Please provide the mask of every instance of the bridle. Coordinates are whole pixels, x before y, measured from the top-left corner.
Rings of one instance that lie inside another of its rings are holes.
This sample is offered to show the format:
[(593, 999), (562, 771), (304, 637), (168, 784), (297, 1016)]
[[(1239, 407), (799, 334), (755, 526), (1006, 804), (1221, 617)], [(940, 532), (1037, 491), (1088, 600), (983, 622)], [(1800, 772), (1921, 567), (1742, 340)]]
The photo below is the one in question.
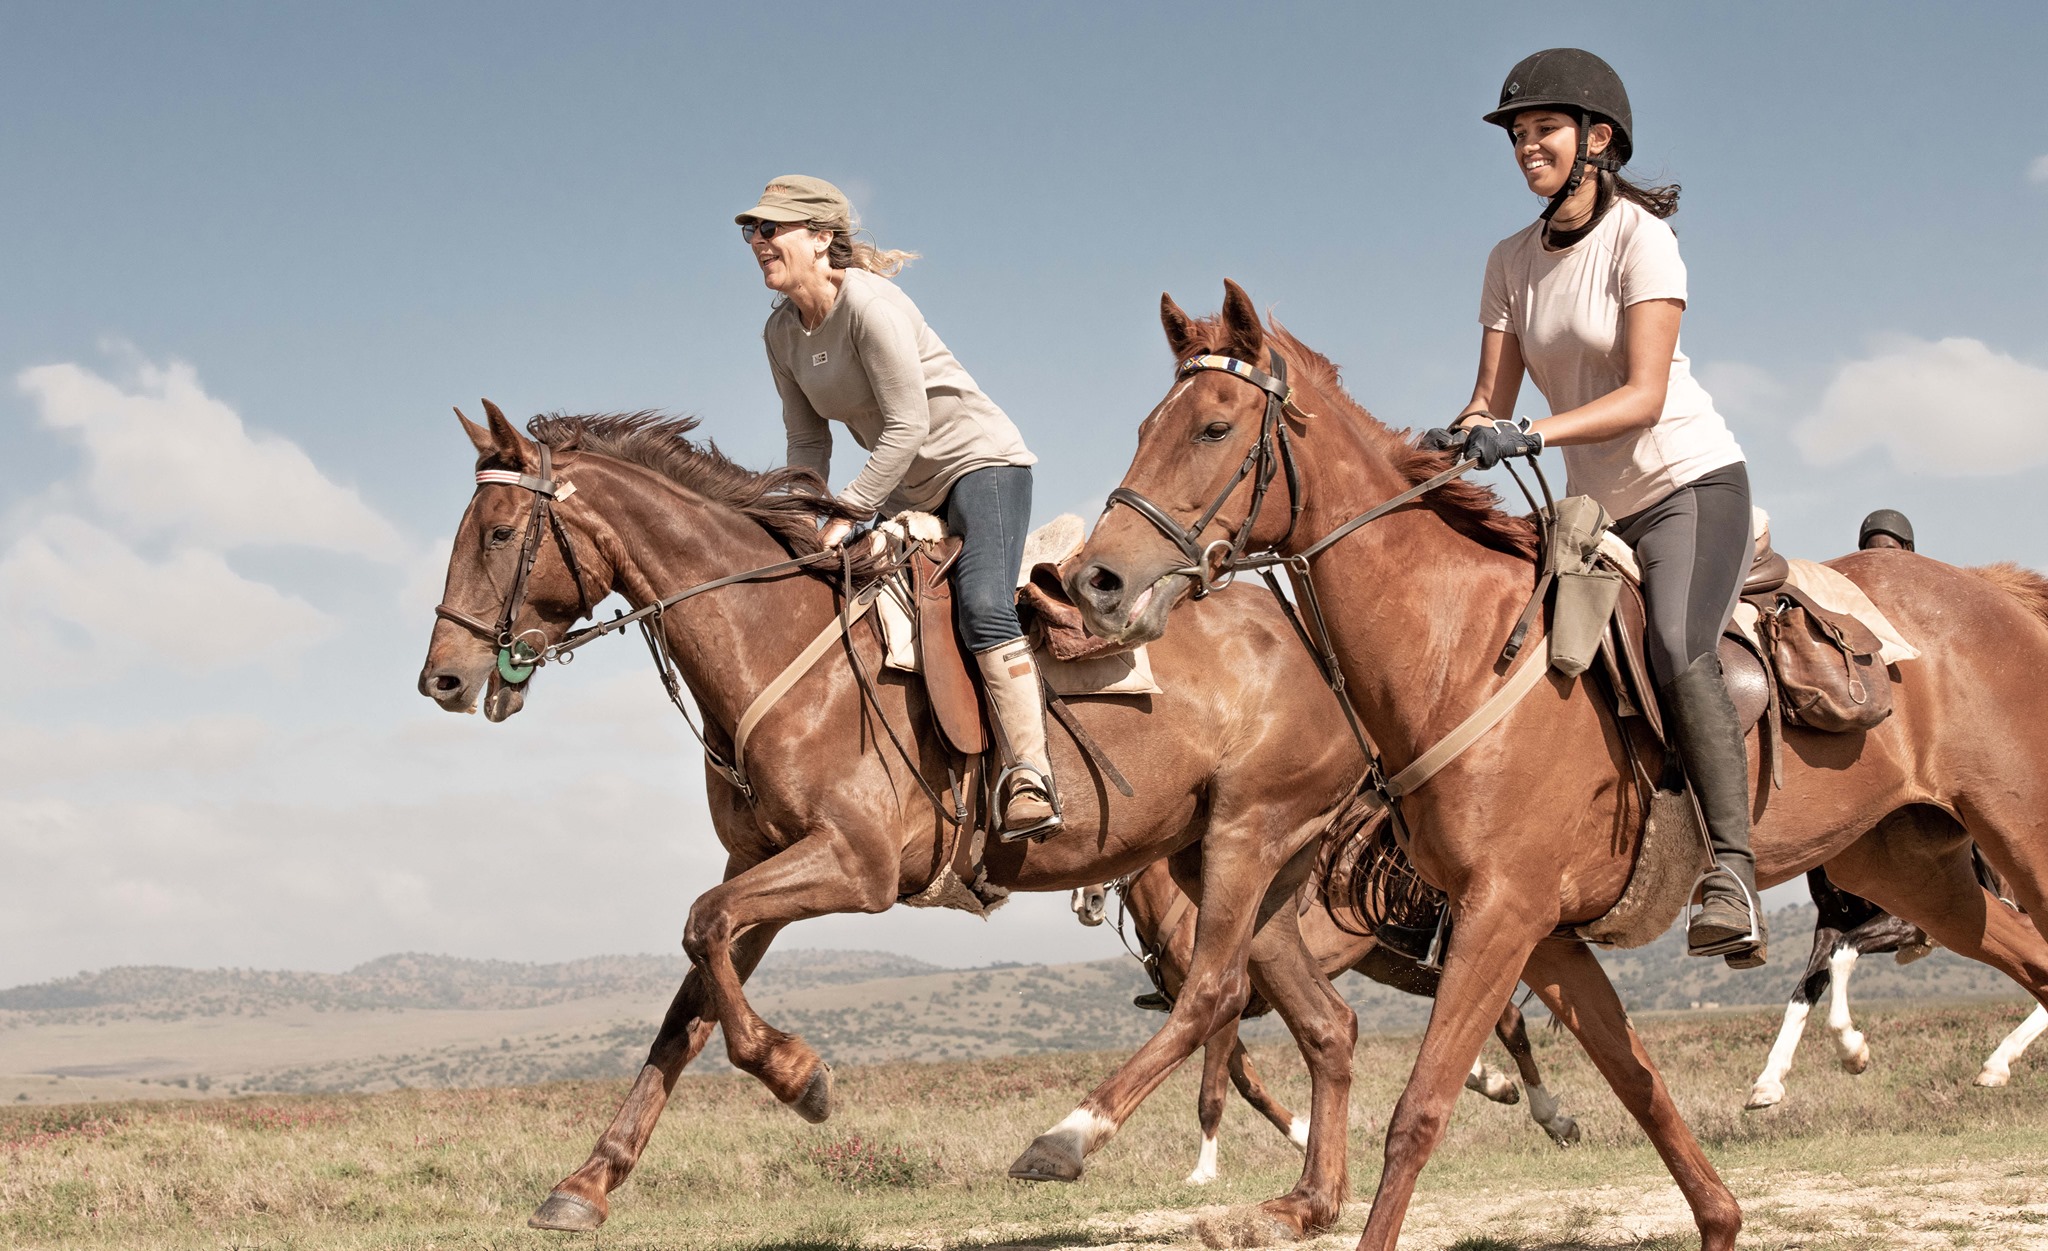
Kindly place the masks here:
[[(530, 491), (532, 498), (513, 581), (494, 626), (444, 602), (436, 606), (434, 614), (497, 644), (497, 673), (509, 685), (523, 684), (552, 649), (541, 630), (532, 627), (515, 635), (512, 627), (524, 604), (544, 529), (553, 535), (564, 562), (577, 586), (580, 619), (594, 608), (573, 545), (554, 505), (574, 494), (574, 483), (553, 480), (552, 449), (544, 442), (538, 444), (539, 474), (529, 475), (513, 470), (479, 469), (474, 476), (479, 490), (488, 485), (511, 485)], [(528, 635), (540, 639), (538, 644), (527, 642)]]
[[(1284, 472), (1290, 496), (1289, 528), (1274, 546), (1284, 545), (1292, 534), (1302, 509), (1297, 469), (1283, 415), (1289, 412), (1306, 421), (1309, 416), (1294, 405), (1285, 362), (1276, 350), (1270, 350), (1270, 374), (1236, 358), (1214, 354), (1196, 355), (1181, 363), (1176, 374), (1180, 379), (1211, 371), (1228, 373), (1247, 381), (1265, 393), (1266, 399), (1258, 440), (1206, 510), (1192, 524), (1180, 525), (1160, 506), (1133, 489), (1120, 486), (1109, 494), (1104, 511), (1121, 503), (1141, 515), (1181, 550), (1191, 563), (1166, 575), (1190, 575), (1195, 584), (1194, 599), (1229, 584), (1245, 559), (1255, 525), (1276, 472)], [(1253, 489), (1248, 511), (1234, 535), (1202, 545), (1200, 539), (1245, 478), (1252, 477)]]

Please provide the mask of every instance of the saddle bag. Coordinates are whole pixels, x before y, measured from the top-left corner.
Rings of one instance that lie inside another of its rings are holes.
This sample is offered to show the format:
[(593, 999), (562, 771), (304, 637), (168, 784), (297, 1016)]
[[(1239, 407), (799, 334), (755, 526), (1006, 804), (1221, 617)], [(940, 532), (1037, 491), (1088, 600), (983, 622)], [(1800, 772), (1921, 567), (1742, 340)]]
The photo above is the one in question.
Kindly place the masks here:
[(1778, 609), (1759, 620), (1767, 635), (1779, 681), (1785, 718), (1810, 729), (1836, 733), (1868, 731), (1889, 716), (1894, 705), (1888, 668), (1879, 658), (1881, 643), (1874, 633), (1854, 617), (1824, 609), (1803, 593), (1788, 586), (1780, 589)]

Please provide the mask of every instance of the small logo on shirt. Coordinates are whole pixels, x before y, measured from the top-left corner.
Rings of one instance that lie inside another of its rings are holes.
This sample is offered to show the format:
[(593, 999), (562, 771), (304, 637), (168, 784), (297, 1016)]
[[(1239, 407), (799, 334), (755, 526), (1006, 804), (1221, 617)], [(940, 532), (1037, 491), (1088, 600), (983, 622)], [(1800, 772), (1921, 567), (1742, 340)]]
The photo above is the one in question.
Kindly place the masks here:
[(814, 367), (823, 365), (827, 363), (828, 353), (824, 351), (820, 351), (813, 355), (811, 362)]

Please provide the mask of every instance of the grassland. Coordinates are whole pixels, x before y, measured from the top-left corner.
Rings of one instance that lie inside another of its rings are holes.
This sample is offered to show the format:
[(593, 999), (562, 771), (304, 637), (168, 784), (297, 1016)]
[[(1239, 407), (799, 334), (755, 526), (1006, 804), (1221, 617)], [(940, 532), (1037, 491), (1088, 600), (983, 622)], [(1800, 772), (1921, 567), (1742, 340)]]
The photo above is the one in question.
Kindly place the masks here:
[[(809, 1127), (738, 1076), (686, 1077), (640, 1169), (615, 1197), (614, 1217), (597, 1239), (525, 1231), (526, 1211), (584, 1156), (623, 1088), (614, 1080), (533, 1087), (21, 1107), (0, 1110), (0, 1246), (198, 1249), (660, 1247), (798, 1248), (1125, 1245), (1169, 1246), (1228, 1241), (1231, 1209), (1291, 1186), (1300, 1157), (1239, 1105), (1226, 1117), (1222, 1181), (1202, 1190), (1182, 1184), (1194, 1151), (1191, 1073), (1176, 1076), (1072, 1186), (1028, 1186), (1003, 1179), (1008, 1161), (1116, 1063), (1115, 1053), (1073, 1053), (919, 1064), (842, 1065), (833, 1120)], [(1745, 1245), (1781, 1251), (1850, 1251), (1895, 1247), (2048, 1247), (2048, 1062), (2026, 1061), (2003, 1091), (1967, 1086), (1983, 1055), (2023, 1014), (2018, 1005), (1872, 1006), (1862, 1014), (1877, 1060), (1861, 1078), (1833, 1071), (1825, 1038), (1810, 1039), (1784, 1106), (1759, 1115), (1738, 1109), (1776, 1022), (1775, 1012), (1697, 1012), (1646, 1017), (1642, 1026), (1688, 1117), (1747, 1210)], [(1570, 1152), (1551, 1147), (1520, 1109), (1465, 1098), (1425, 1181), (1403, 1245), (1481, 1251), (1693, 1245), (1688, 1219), (1657, 1159), (1568, 1039), (1542, 1030), (1536, 1041), (1553, 1089), (1581, 1119), (1587, 1142)], [(1380, 1129), (1414, 1053), (1414, 1037), (1394, 1034), (1361, 1039), (1353, 1109), (1353, 1184), (1362, 1201), (1377, 1174)], [(1257, 1055), (1297, 1107), (1306, 1095), (1298, 1061), (1267, 1045)], [(1319, 1248), (1349, 1247), (1365, 1216), (1361, 1201)]]

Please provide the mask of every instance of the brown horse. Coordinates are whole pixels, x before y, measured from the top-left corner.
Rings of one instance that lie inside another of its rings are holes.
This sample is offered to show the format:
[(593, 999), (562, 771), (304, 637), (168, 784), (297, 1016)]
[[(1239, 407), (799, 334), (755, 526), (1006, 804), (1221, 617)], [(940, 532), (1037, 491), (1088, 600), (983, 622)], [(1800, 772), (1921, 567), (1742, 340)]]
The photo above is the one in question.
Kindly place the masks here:
[[(1191, 965), (1198, 910), (1174, 879), (1166, 862), (1154, 862), (1118, 888), (1134, 934), (1156, 984), (1169, 1003), (1178, 998)], [(1238, 1021), (1232, 1020), (1207, 1041), (1197, 1107), (1202, 1139), (1197, 1165), (1185, 1181), (1205, 1185), (1218, 1177), (1218, 1133), (1229, 1086), (1233, 1085), (1248, 1104), (1298, 1146), (1305, 1146), (1311, 1122), (1294, 1114), (1267, 1090), (1238, 1036)], [(1327, 977), (1353, 970), (1375, 982), (1422, 998), (1433, 997), (1439, 980), (1437, 971), (1381, 945), (1375, 938), (1339, 923), (1317, 896), (1299, 916), (1303, 939)], [(1579, 1141), (1580, 1129), (1543, 1085), (1520, 1007), (1510, 1001), (1497, 1021), (1494, 1033), (1515, 1064), (1528, 1092), (1531, 1118), (1561, 1147)], [(1519, 1103), (1522, 1093), (1510, 1078), (1476, 1058), (1464, 1087), (1500, 1104)], [(1314, 892), (1314, 879), (1303, 890)]]
[[(1828, 735), (1787, 727), (1783, 789), (1758, 785), (1754, 842), (1760, 881), (1776, 884), (1825, 861), (1834, 881), (1921, 927), (1944, 947), (1994, 966), (2048, 1004), (2048, 944), (2036, 927), (2048, 917), (2048, 727), (2039, 676), (2048, 669), (2048, 580), (2008, 565), (1968, 571), (1897, 550), (1860, 552), (1831, 563), (1862, 587), (1924, 655), (1895, 670), (1895, 714), (1867, 734)], [(1384, 1171), (1360, 1247), (1392, 1248), (1422, 1167), (1440, 1138), (1462, 1078), (1518, 978), (1533, 986), (1572, 1031), (1648, 1134), (1685, 1195), (1709, 1251), (1732, 1247), (1742, 1214), (1680, 1115), (1591, 951), (1557, 931), (1604, 915), (1628, 882), (1643, 807), (1618, 725), (1584, 684), (1550, 675), (1495, 728), (1404, 802), (1414, 866), (1448, 896), (1455, 927), (1433, 1014), (1411, 1078), (1388, 1123)], [(1197, 323), (1164, 298), (1161, 318), (1176, 358), (1209, 352), (1269, 373), (1276, 352), (1294, 383), (1294, 400), (1275, 420), (1260, 382), (1193, 360), (1140, 428), (1138, 453), (1123, 483), (1160, 516), (1114, 507), (1098, 525), (1069, 583), (1092, 631), (1111, 638), (1156, 639), (1199, 576), (1185, 548), (1240, 534), (1239, 550), (1303, 553), (1346, 522), (1453, 467), (1445, 455), (1419, 450), (1346, 396), (1333, 366), (1276, 326), (1263, 326), (1244, 291), (1229, 283), (1221, 318)], [(1400, 769), (1441, 739), (1505, 682), (1495, 660), (1533, 586), (1531, 527), (1500, 512), (1490, 490), (1456, 479), (1358, 528), (1306, 560), (1354, 706), (1390, 769)], [(2031, 923), (1984, 892), (1970, 865), (1972, 836), (2033, 919)], [(1273, 427), (1278, 468), (1251, 474), (1262, 429)], [(1262, 510), (1251, 502), (1261, 477), (1273, 484)], [(1524, 650), (1523, 663), (1542, 663), (1540, 637)], [(1166, 524), (1196, 531), (1169, 541)]]
[[(1066, 829), (1052, 839), (986, 846), (987, 882), (1014, 890), (1061, 890), (1126, 874), (1161, 856), (1175, 856), (1204, 903), (1187, 989), (1161, 1031), (1012, 1167), (1017, 1177), (1072, 1180), (1150, 1091), (1257, 992), (1287, 1020), (1311, 1071), (1314, 1127), (1300, 1184), (1266, 1209), (1292, 1230), (1327, 1224), (1345, 1199), (1347, 1106), (1356, 1019), (1302, 947), (1292, 900), (1327, 826), (1353, 792), (1363, 763), (1348, 737), (1303, 728), (1333, 725), (1334, 703), (1266, 595), (1222, 595), (1191, 614), (1176, 640), (1151, 652), (1160, 695), (1077, 701), (1071, 709), (1134, 786), (1135, 798), (1121, 799), (1064, 734), (1055, 733), (1055, 766), (1066, 791)], [(973, 834), (952, 829), (924, 788), (943, 794), (960, 762), (935, 735), (920, 683), (881, 673), (881, 641), (864, 624), (799, 680), (757, 727), (744, 756), (751, 798), (719, 768), (706, 768), (713, 825), (729, 856), (725, 879), (691, 906), (682, 944), (693, 962), (631, 1091), (585, 1165), (558, 1185), (530, 1222), (544, 1228), (593, 1229), (608, 1215), (607, 1195), (633, 1168), (682, 1069), (721, 1025), (731, 1061), (812, 1122), (830, 1112), (830, 1068), (803, 1040), (768, 1026), (747, 1003), (741, 985), (782, 927), (813, 916), (883, 910), (929, 889)], [(686, 588), (816, 551), (815, 519), (832, 507), (807, 471), (749, 472), (682, 437), (695, 423), (643, 415), (536, 420), (552, 462), (490, 405), (488, 430), (463, 422), (479, 454), (479, 486), (454, 540), (444, 598), (418, 689), (452, 712), (483, 706), (494, 721), (522, 707), (519, 658), (499, 653), (492, 622), (514, 605), (504, 637), (528, 640), (524, 660), (561, 641), (576, 618), (611, 590), (640, 606)], [(669, 651), (705, 717), (709, 747), (730, 763), (737, 720), (768, 683), (840, 613), (836, 581), (804, 569), (724, 586), (679, 603), (659, 617)], [(874, 691), (864, 697), (856, 656)]]

